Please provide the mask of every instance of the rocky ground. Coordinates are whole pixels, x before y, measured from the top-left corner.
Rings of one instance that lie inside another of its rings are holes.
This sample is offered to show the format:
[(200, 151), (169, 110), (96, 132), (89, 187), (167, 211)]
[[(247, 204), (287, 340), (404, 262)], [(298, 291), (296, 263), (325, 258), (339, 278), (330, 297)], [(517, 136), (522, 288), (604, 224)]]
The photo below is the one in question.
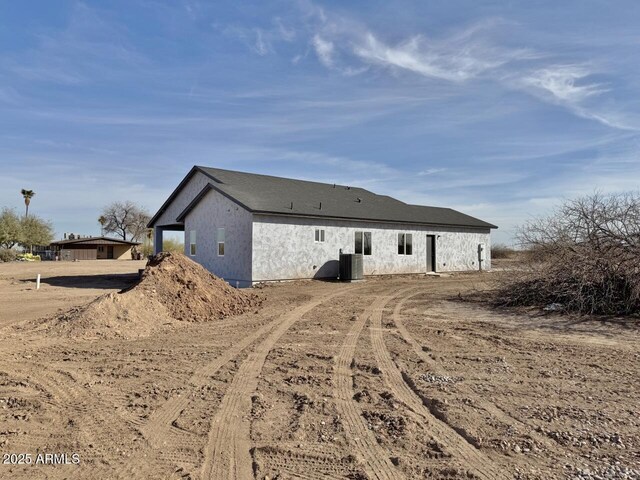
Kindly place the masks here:
[[(309, 281), (269, 285), (254, 291), (263, 303), (239, 315), (205, 321), (171, 321), (137, 336), (71, 336), (36, 318), (30, 303), (48, 289), (64, 289), (65, 301), (52, 302), (49, 315), (60, 315), (59, 309), (90, 300), (84, 287), (64, 282), (64, 270), (54, 271), (55, 282), (44, 283), (41, 291), (32, 290), (31, 275), (0, 264), (0, 299), (11, 302), (12, 319), (0, 315), (3, 346), (0, 350), (0, 453), (31, 454), (32, 464), (17, 464), (17, 456), (0, 465), (0, 478), (270, 478), (379, 478), (640, 479), (640, 359), (638, 322), (632, 319), (596, 319), (560, 316), (554, 313), (494, 311), (465, 299), (470, 292), (488, 288), (492, 273), (435, 277), (413, 276), (368, 279), (364, 283), (345, 284)], [(66, 466), (60, 456), (35, 465), (38, 454), (69, 454)], [(118, 279), (123, 287), (134, 279), (126, 275)], [(118, 282), (103, 284), (111, 292)], [(110, 328), (127, 328), (126, 320)]]

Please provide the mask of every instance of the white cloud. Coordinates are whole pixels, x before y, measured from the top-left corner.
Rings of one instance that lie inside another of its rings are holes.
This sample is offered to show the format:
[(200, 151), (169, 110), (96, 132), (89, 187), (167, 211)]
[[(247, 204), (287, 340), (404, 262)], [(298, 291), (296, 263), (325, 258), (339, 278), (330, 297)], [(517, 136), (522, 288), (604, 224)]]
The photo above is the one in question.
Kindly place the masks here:
[(551, 65), (519, 76), (515, 75), (503, 79), (508, 86), (525, 91), (543, 100), (566, 108), (579, 117), (598, 122), (608, 127), (620, 130), (639, 131), (638, 121), (612, 108), (610, 103), (597, 102), (600, 95), (610, 90), (599, 83), (589, 82), (588, 79), (598, 72), (581, 65)]
[(334, 65), (334, 44), (330, 41), (324, 40), (320, 35), (316, 34), (313, 38), (312, 42), (316, 53), (320, 62), (328, 68), (332, 68)]
[(416, 175), (421, 176), (427, 176), (432, 175), (446, 171), (446, 169), (444, 168), (430, 168), (421, 171)]
[(537, 88), (549, 93), (555, 98), (561, 101), (573, 103), (581, 102), (587, 98), (608, 91), (599, 84), (595, 83), (585, 83), (580, 81), (588, 77), (592, 74), (584, 67), (576, 65), (560, 65), (556, 66), (552, 66), (537, 70), (524, 77), (521, 81), (524, 86)]
[(394, 73), (402, 71), (458, 85), (464, 85), (467, 90), (474, 79), (488, 80), (498, 85), (525, 93), (545, 102), (563, 107), (576, 116), (594, 121), (614, 129), (636, 131), (640, 130), (640, 121), (632, 115), (623, 112), (601, 94), (608, 92), (608, 86), (589, 80), (597, 71), (593, 68), (595, 61), (584, 64), (571, 63), (559, 64), (553, 62), (554, 54), (526, 48), (515, 48), (496, 41), (504, 32), (499, 28), (510, 23), (500, 19), (485, 19), (452, 32), (446, 36), (432, 37), (422, 34), (408, 36), (398, 42), (390, 42), (357, 21), (315, 9), (311, 2), (303, 2), (307, 20), (312, 19), (307, 25), (318, 59), (323, 65), (347, 76), (360, 74), (368, 70), (384, 68)]
[(363, 61), (386, 67), (397, 68), (410, 71), (428, 77), (442, 79), (455, 82), (461, 82), (477, 76), (486, 71), (498, 68), (508, 62), (528, 54), (524, 51), (507, 51), (488, 46), (482, 41), (473, 38), (472, 34), (461, 36), (454, 41), (447, 40), (440, 42), (432, 41), (421, 35), (415, 36), (395, 46), (388, 45), (378, 39), (373, 33), (368, 32), (354, 46), (353, 51)]
[(255, 40), (254, 49), (259, 55), (263, 56), (271, 52), (272, 48), (270, 42), (266, 39), (262, 29), (257, 28), (255, 31)]
[(296, 31), (292, 28), (287, 27), (279, 17), (276, 17), (273, 22), (278, 33), (280, 38), (285, 41), (290, 42), (296, 39)]

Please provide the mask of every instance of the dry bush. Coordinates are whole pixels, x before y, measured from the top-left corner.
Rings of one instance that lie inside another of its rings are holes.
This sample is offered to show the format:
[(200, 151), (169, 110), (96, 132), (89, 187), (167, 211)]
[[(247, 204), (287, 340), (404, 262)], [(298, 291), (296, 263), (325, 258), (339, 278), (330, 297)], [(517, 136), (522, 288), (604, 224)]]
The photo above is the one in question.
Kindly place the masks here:
[(520, 228), (518, 237), (523, 246), (528, 249), (524, 268), (513, 273), (497, 292), (496, 304), (508, 306), (545, 306), (553, 303), (561, 310), (590, 314), (632, 314), (640, 312), (640, 194), (605, 195), (594, 194), (589, 196), (566, 202), (550, 216), (530, 221)]
[(2, 248), (0, 248), (0, 262), (9, 262), (17, 260), (18, 252), (12, 249)]
[(497, 243), (491, 246), (491, 259), (504, 259), (513, 258), (516, 253), (514, 249), (504, 244)]
[(184, 254), (184, 243), (173, 239), (163, 239), (163, 246), (162, 251), (177, 254)]

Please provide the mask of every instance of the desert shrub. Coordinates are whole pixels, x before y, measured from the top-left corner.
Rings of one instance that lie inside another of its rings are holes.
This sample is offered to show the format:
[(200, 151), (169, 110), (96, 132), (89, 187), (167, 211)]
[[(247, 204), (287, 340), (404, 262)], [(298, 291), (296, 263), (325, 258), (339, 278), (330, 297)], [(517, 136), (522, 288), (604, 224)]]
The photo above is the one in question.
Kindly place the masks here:
[(498, 290), (495, 302), (500, 305), (513, 306), (544, 306), (555, 304), (554, 309), (590, 314), (631, 314), (640, 312), (640, 194), (603, 195), (596, 194), (566, 202), (547, 217), (532, 220), (521, 227), (518, 233), (519, 240), (528, 251), (525, 257), (525, 267), (511, 273)]
[[(162, 251), (169, 252), (175, 254), (184, 254), (184, 243), (170, 238), (163, 240), (163, 246)], [(154, 254), (154, 245), (150, 242), (146, 242), (138, 247), (138, 250), (141, 251), (144, 257), (148, 257)]]
[(184, 253), (184, 243), (171, 239), (163, 239), (163, 251), (173, 253)]
[(512, 258), (516, 253), (514, 249), (504, 244), (499, 243), (492, 245), (491, 250), (491, 259), (501, 259)]
[(154, 254), (154, 249), (152, 244), (148, 243), (144, 243), (141, 247), (139, 247), (144, 257), (148, 257)]
[(8, 262), (16, 260), (18, 255), (16, 251), (12, 249), (2, 248), (0, 248), (0, 262)]

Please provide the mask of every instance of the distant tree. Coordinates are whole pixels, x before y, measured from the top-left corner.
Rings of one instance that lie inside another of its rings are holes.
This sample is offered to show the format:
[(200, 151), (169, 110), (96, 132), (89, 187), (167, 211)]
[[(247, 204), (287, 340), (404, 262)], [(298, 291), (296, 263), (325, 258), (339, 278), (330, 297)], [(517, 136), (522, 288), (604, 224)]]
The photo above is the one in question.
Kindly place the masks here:
[(52, 223), (33, 215), (32, 216), (23, 218), (21, 222), (22, 228), (20, 243), (23, 247), (31, 249), (33, 245), (49, 245), (53, 240), (54, 236)]
[(104, 236), (104, 227), (107, 221), (106, 217), (103, 215), (101, 215), (98, 219), (98, 223), (100, 223), (101, 227), (101, 236)]
[(148, 212), (131, 201), (114, 202), (103, 209), (102, 215), (105, 219), (105, 223), (103, 227), (103, 232), (115, 234), (124, 240), (138, 241), (145, 234), (146, 226), (150, 219), (150, 216)]
[(0, 247), (10, 249), (19, 243), (23, 237), (22, 232), (22, 222), (20, 218), (14, 210), (4, 207), (0, 213)]
[(53, 239), (53, 228), (51, 223), (33, 215), (20, 218), (13, 209), (3, 208), (0, 214), (0, 247), (10, 249), (17, 245), (30, 249), (34, 245), (49, 245)]
[(32, 197), (35, 196), (35, 192), (32, 190), (23, 189), (22, 188), (21, 193), (24, 199), (24, 201), (26, 208), (25, 217), (28, 217), (28, 213), (30, 202)]
[(146, 210), (142, 209), (138, 209), (135, 213), (130, 228), (130, 236), (132, 241), (142, 241), (147, 234), (147, 225), (151, 219), (151, 215)]
[(143, 241), (143, 245), (141, 250), (144, 256), (147, 256), (153, 254), (153, 229), (146, 229)]

